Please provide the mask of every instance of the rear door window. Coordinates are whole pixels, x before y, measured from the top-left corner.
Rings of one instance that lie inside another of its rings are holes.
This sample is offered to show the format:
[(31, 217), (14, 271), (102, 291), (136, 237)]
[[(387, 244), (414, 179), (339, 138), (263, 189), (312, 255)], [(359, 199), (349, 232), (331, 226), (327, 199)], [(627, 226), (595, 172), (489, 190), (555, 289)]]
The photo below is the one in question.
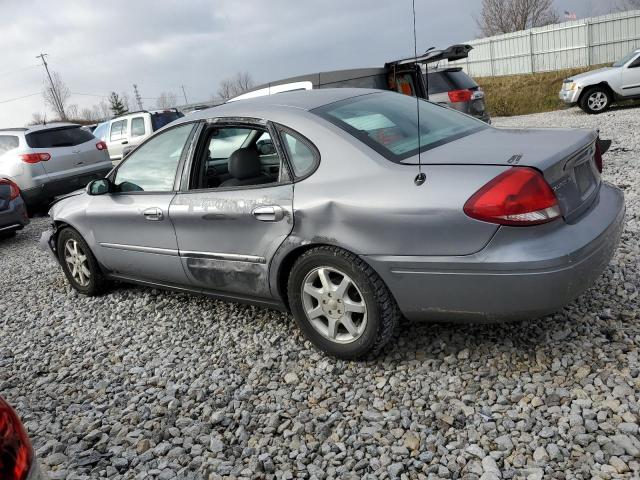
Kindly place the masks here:
[(131, 121), (131, 137), (145, 136), (145, 125), (143, 117), (134, 117)]
[(120, 140), (126, 137), (127, 128), (128, 124), (128, 120), (122, 120), (120, 121), (116, 121), (112, 123), (110, 135), (110, 141), (115, 141)]
[(45, 148), (68, 147), (76, 146), (89, 141), (95, 138), (93, 134), (78, 126), (66, 127), (48, 130), (42, 130), (26, 134), (26, 141), (29, 147), (34, 148)]
[(0, 135), (0, 156), (7, 152), (18, 147), (19, 143), (18, 137), (13, 135)]

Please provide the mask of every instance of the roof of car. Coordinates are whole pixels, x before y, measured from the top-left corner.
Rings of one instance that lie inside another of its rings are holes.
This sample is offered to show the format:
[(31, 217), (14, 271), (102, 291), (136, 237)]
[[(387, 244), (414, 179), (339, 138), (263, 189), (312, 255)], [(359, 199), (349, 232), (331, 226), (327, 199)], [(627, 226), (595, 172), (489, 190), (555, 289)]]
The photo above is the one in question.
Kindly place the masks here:
[(79, 127), (82, 125), (72, 123), (64, 122), (54, 122), (52, 123), (35, 125), (31, 125), (26, 127), (6, 128), (0, 128), (0, 132), (8, 132), (8, 131), (29, 133), (39, 131), (54, 129), (66, 127)]
[(332, 88), (323, 89), (292, 91), (235, 101), (226, 103), (222, 105), (198, 111), (180, 120), (187, 121), (210, 118), (214, 116), (229, 116), (246, 115), (253, 107), (262, 108), (266, 107), (285, 108), (295, 108), (308, 111), (328, 104), (354, 97), (375, 93), (384, 93), (380, 90), (357, 88)]

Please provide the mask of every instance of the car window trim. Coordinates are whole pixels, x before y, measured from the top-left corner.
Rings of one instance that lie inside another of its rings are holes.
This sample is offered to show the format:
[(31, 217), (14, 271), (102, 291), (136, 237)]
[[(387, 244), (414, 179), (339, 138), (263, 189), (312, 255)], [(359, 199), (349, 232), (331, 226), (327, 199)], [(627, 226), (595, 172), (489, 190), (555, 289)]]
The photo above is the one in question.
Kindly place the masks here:
[(273, 123), (264, 119), (253, 117), (214, 117), (204, 121), (201, 130), (198, 135), (200, 137), (195, 143), (194, 150), (183, 166), (182, 177), (177, 193), (188, 193), (238, 190), (245, 189), (251, 189), (269, 187), (291, 183), (291, 180), (282, 180), (283, 168), (286, 168), (290, 177), (292, 177), (291, 168), (286, 164), (286, 159), (280, 146), (276, 143), (276, 150), (279, 157), (281, 167), (278, 181), (267, 184), (249, 185), (242, 185), (225, 187), (205, 188), (189, 188), (194, 173), (192, 169), (197, 166), (195, 164), (196, 158), (200, 156), (205, 146), (206, 139), (204, 136), (209, 128), (213, 126), (237, 128), (248, 127), (253, 129), (258, 128), (266, 130), (273, 140), (278, 134), (277, 130), (273, 127)]
[[(319, 149), (306, 137), (297, 131), (285, 125), (273, 122), (277, 132), (277, 141), (281, 143), (281, 147), (284, 152), (285, 156), (289, 165), (290, 174), (294, 182), (298, 182), (303, 180), (314, 174), (320, 166), (321, 156)], [(282, 133), (286, 133), (296, 138), (310, 148), (314, 158), (314, 167), (307, 174), (300, 176), (296, 175), (295, 170), (293, 167), (293, 160), (289, 156), (288, 150), (285, 144), (285, 140), (281, 137)]]
[[(193, 125), (192, 129), (184, 145), (189, 145), (189, 148), (185, 148), (181, 154), (176, 170), (172, 190), (168, 191), (141, 191), (119, 192), (113, 192), (110, 194), (119, 196), (124, 195), (175, 194), (179, 189), (181, 178), (181, 173), (187, 156), (192, 153), (193, 145), (193, 141), (196, 136), (195, 134), (199, 129), (203, 123), (201, 120), (194, 120), (190, 122), (186, 122), (174, 125), (162, 131), (162, 134), (170, 130), (188, 125)], [(135, 150), (131, 151), (127, 157), (111, 170), (106, 177), (114, 184), (117, 172), (125, 162), (129, 160), (134, 152), (148, 142), (158, 135), (153, 134), (143, 140), (143, 142), (136, 146)]]

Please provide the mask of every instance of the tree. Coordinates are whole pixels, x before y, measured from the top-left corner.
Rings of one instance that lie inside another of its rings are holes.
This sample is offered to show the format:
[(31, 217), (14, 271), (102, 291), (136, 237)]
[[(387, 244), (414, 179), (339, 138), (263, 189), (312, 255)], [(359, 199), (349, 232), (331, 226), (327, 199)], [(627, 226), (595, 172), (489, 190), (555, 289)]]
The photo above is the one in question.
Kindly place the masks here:
[(30, 122), (29, 121), (29, 125), (40, 125), (45, 123), (46, 119), (46, 115), (43, 114), (39, 112), (36, 112), (32, 114), (32, 118)]
[(114, 116), (119, 116), (127, 113), (128, 109), (122, 100), (117, 93), (113, 91), (108, 98), (110, 106), (111, 112), (112, 110)]
[(217, 92), (218, 97), (226, 101), (247, 91), (254, 87), (255, 83), (248, 72), (238, 72), (232, 77), (222, 80), (219, 88)]
[(171, 92), (161, 92), (161, 93), (157, 100), (156, 105), (157, 109), (163, 109), (175, 107), (177, 103), (177, 98), (175, 93)]
[(62, 120), (67, 120), (67, 116), (65, 108), (71, 95), (69, 89), (64, 82), (61, 77), (57, 72), (53, 72), (51, 76), (52, 82), (47, 84), (43, 93), (45, 104), (51, 108), (58, 118)]
[(501, 34), (508, 33), (551, 24), (558, 23), (560, 19), (558, 13), (553, 7), (553, 0), (482, 0), (481, 14), (474, 19), (482, 35), (486, 37)]

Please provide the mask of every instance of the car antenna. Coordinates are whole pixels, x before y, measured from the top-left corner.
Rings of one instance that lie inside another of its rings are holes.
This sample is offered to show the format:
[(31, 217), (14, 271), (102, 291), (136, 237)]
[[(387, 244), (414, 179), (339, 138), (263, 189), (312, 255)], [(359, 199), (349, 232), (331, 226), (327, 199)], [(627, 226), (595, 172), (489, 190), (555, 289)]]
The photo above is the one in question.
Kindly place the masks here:
[[(421, 141), (420, 118), (420, 101), (415, 90), (415, 84), (414, 87), (414, 92), (416, 100), (418, 147), (418, 175), (415, 177), (414, 182), (416, 186), (420, 186), (424, 184), (426, 180), (426, 175), (422, 172), (421, 155)], [(413, 22), (414, 50), (415, 63), (417, 64), (417, 47), (416, 24), (415, 0), (412, 0)]]

